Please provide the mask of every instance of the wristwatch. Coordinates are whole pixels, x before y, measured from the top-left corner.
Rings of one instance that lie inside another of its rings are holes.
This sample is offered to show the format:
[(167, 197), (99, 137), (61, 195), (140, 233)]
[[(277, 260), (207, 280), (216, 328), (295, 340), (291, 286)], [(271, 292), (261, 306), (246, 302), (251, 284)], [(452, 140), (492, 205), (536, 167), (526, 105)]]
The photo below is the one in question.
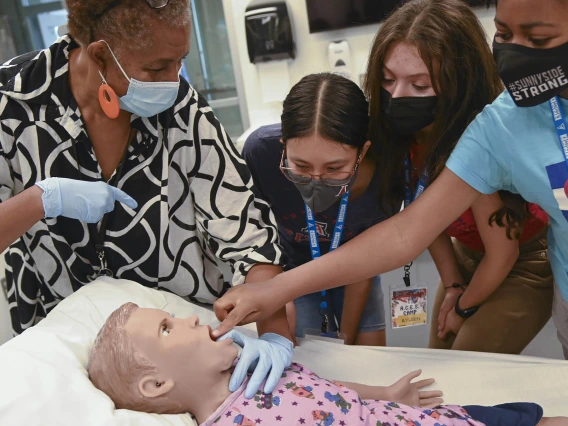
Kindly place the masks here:
[(479, 306), (472, 307), (464, 309), (459, 308), (459, 303), (461, 298), (463, 294), (458, 297), (458, 298), (455, 305), (455, 310), (456, 314), (462, 318), (466, 319), (471, 317), (472, 316), (478, 311), (479, 307)]

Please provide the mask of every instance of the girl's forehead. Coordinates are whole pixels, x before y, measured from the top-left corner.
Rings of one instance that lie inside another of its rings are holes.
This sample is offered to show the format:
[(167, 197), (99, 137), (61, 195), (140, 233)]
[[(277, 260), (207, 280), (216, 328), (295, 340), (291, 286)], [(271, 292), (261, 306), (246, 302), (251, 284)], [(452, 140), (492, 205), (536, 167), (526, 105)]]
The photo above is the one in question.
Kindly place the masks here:
[(428, 73), (427, 67), (420, 55), (416, 46), (405, 43), (397, 43), (390, 48), (386, 55), (384, 65), (385, 71), (396, 72), (406, 72), (410, 74), (420, 73), (424, 72)]
[(286, 146), (287, 152), (296, 154), (307, 153), (320, 153), (322, 156), (327, 154), (340, 155), (348, 155), (353, 150), (357, 148), (355, 147), (329, 140), (319, 135), (315, 134), (315, 135), (296, 138), (291, 139), (287, 141)]

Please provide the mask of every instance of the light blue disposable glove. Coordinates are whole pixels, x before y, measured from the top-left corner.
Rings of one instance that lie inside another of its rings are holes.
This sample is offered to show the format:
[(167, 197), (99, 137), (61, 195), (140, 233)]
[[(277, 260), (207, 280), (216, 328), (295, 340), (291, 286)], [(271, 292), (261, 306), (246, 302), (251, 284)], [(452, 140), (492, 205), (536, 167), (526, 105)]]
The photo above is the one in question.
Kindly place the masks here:
[(46, 218), (51, 218), (62, 216), (83, 221), (89, 223), (98, 223), (104, 215), (114, 209), (116, 200), (133, 209), (137, 207), (137, 202), (121, 190), (102, 182), (91, 182), (62, 178), (49, 178), (35, 184), (43, 190), (42, 199)]
[(280, 335), (273, 333), (265, 333), (258, 339), (249, 337), (234, 329), (220, 337), (217, 341), (232, 339), (235, 343), (243, 348), (240, 358), (231, 377), (229, 388), (230, 392), (235, 392), (243, 383), (248, 372), (253, 372), (245, 392), (245, 396), (248, 400), (253, 397), (259, 389), (264, 379), (268, 376), (264, 389), (264, 393), (271, 393), (275, 388), (285, 369), (291, 365), (292, 359), (292, 351), (294, 346), (292, 342)]

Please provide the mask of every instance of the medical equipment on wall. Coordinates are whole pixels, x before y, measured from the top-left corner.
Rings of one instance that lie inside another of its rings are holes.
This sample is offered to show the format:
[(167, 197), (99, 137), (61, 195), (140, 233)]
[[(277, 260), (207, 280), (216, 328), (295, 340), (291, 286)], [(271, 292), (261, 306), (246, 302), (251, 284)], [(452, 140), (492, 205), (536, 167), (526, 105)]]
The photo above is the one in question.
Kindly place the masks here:
[(352, 66), (352, 60), (350, 48), (347, 40), (342, 40), (340, 41), (334, 41), (329, 44), (328, 49), (328, 61), (331, 72), (333, 72), (341, 74), (348, 78), (351, 78), (353, 73)]
[(254, 0), (247, 7), (245, 15), (245, 21), (247, 44), (250, 62), (256, 66), (263, 104), (278, 103), (283, 101), (290, 89), (289, 62), (296, 57), (293, 28), (286, 1)]
[(255, 0), (248, 5), (245, 14), (245, 24), (248, 50), (250, 62), (255, 64), (263, 62), (286, 59), (294, 59), (296, 55), (295, 50), (295, 45), (290, 17), (287, 6), (285, 1), (277, 1)]

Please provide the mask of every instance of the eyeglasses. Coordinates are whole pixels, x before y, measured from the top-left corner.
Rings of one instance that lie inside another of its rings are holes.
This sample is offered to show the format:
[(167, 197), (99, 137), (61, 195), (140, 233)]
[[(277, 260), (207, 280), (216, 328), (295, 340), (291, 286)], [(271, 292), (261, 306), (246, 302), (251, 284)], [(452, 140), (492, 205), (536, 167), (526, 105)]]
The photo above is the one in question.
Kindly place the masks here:
[(149, 6), (154, 9), (160, 9), (165, 7), (169, 4), (170, 0), (145, 0), (148, 5)]
[[(170, 2), (170, 0), (145, 0), (148, 6), (153, 9), (161, 9), (167, 6)], [(110, 3), (109, 3), (107, 7), (100, 13), (94, 17), (98, 20), (106, 14), (111, 10), (116, 7), (120, 4), (122, 0), (116, 0)], [(94, 31), (91, 27), (91, 42), (95, 41), (94, 40)]]
[(359, 155), (356, 163), (352, 171), (339, 171), (331, 172), (319, 175), (315, 175), (292, 168), (286, 166), (286, 149), (284, 148), (282, 155), (280, 166), (281, 171), (287, 179), (296, 184), (305, 185), (311, 183), (314, 178), (318, 177), (321, 182), (328, 186), (337, 187), (348, 185), (355, 174), (361, 161), (361, 156)]

